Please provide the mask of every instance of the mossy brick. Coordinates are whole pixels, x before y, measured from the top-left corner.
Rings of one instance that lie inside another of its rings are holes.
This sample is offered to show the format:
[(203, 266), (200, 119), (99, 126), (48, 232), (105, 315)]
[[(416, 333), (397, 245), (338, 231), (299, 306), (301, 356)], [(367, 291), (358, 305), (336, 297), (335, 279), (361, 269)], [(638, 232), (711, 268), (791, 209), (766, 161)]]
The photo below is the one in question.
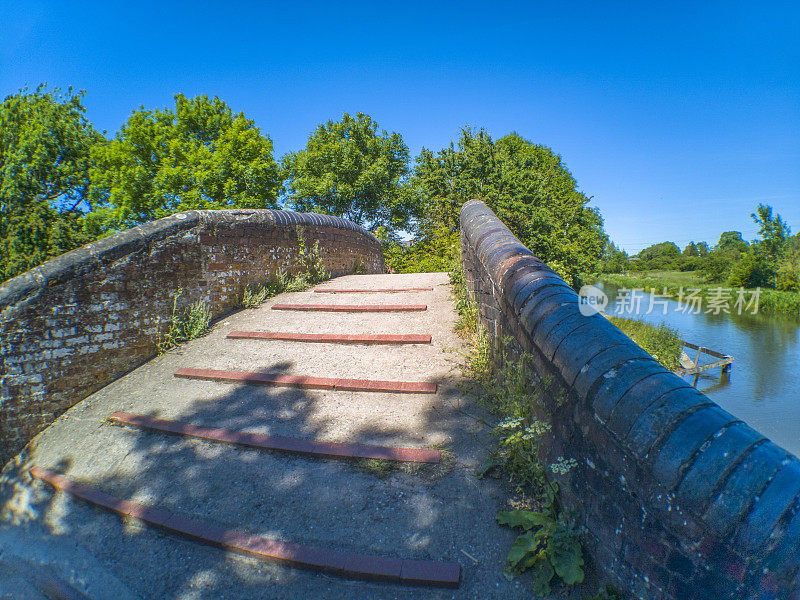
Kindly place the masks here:
[(693, 463), (685, 473), (676, 491), (676, 497), (684, 508), (699, 514), (712, 500), (712, 494), (723, 482), (740, 458), (747, 454), (755, 445), (762, 442), (765, 438), (744, 423), (735, 423), (720, 434), (712, 439), (708, 446), (703, 448)]
[(549, 312), (559, 308), (564, 304), (570, 302), (576, 305), (574, 292), (557, 285), (541, 289), (541, 293), (534, 295), (523, 308), (520, 316), (520, 320), (525, 330), (533, 337), (540, 320)]
[(779, 520), (794, 503), (800, 494), (800, 461), (792, 456), (780, 467), (764, 489), (757, 497), (740, 526), (735, 539), (736, 543), (755, 549), (764, 544), (777, 525)]
[(542, 314), (541, 318), (534, 324), (531, 332), (534, 344), (541, 349), (549, 361), (552, 357), (552, 353), (546, 352), (543, 348), (543, 344), (545, 339), (552, 330), (565, 320), (576, 315), (580, 315), (577, 302), (570, 302), (568, 297), (557, 302), (553, 302), (548, 310)]
[(651, 455), (651, 469), (654, 477), (664, 489), (671, 491), (675, 489), (685, 467), (689, 466), (696, 456), (700, 448), (715, 434), (725, 427), (738, 421), (734, 417), (717, 406), (712, 405), (689, 415), (666, 437), (658, 451)]
[(672, 430), (675, 422), (687, 414), (712, 404), (708, 398), (693, 388), (678, 388), (664, 394), (642, 412), (622, 439), (624, 443), (632, 455), (640, 459), (645, 457), (661, 437)]
[(639, 360), (624, 362), (616, 368), (603, 375), (604, 379), (595, 391), (586, 398), (596, 415), (604, 422), (608, 420), (617, 403), (627, 391), (640, 381), (654, 374), (667, 372), (662, 365), (652, 360)]
[[(603, 318), (597, 315), (587, 317), (579, 312), (577, 305), (567, 304), (575, 312), (561, 321), (547, 333), (542, 342), (540, 347), (546, 355), (548, 359), (552, 361), (555, 354), (563, 341), (576, 332), (579, 328), (588, 324), (597, 319)], [(585, 339), (585, 329), (583, 334), (577, 333), (578, 336)]]
[(600, 385), (601, 379), (610, 371), (629, 361), (653, 361), (649, 355), (635, 344), (629, 342), (613, 346), (597, 354), (580, 369), (572, 384), (573, 390), (581, 399), (586, 400), (593, 388)]
[(631, 342), (626, 336), (617, 330), (602, 327), (597, 323), (590, 321), (580, 328), (575, 330), (568, 338), (564, 340), (558, 348), (553, 358), (553, 363), (560, 372), (568, 385), (572, 385), (581, 368), (602, 351), (624, 342)]
[(564, 287), (568, 287), (558, 276), (544, 271), (532, 271), (524, 274), (517, 278), (511, 288), (504, 296), (516, 314), (520, 314), (523, 307), (530, 298), (534, 294), (541, 288), (546, 285), (559, 285)]
[(765, 558), (762, 564), (762, 568), (781, 573), (789, 572), (800, 569), (800, 501), (796, 501), (791, 511), (791, 516), (775, 534), (764, 554)]
[(501, 288), (505, 291), (515, 283), (519, 278), (529, 274), (547, 272), (553, 273), (550, 268), (542, 261), (527, 250), (528, 253), (521, 253), (506, 261), (503, 275), (500, 282)]
[(737, 465), (727, 478), (717, 497), (713, 499), (703, 516), (703, 521), (722, 537), (728, 535), (731, 529), (741, 521), (745, 512), (786, 458), (787, 452), (769, 441), (755, 448)]
[(627, 391), (614, 408), (608, 421), (609, 428), (619, 437), (624, 438), (637, 418), (654, 402), (663, 395), (677, 389), (691, 387), (683, 379), (669, 372), (657, 372), (638, 382)]

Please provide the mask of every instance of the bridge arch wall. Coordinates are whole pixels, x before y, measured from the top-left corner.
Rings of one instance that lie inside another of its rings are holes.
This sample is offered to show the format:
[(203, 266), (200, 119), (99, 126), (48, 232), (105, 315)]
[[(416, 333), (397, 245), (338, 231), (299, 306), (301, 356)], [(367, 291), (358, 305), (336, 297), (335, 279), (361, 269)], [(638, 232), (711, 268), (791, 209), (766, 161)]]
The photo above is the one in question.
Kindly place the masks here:
[(171, 318), (174, 296), (180, 288), (179, 309), (201, 300), (208, 304), (215, 319), (240, 307), (244, 286), (263, 282), (280, 270), (295, 271), (299, 252), (298, 233), (310, 251), (317, 241), (321, 260), (334, 276), (361, 271), (368, 273), (384, 272), (384, 261), (380, 242), (368, 232), (347, 219), (317, 214), (274, 210), (250, 210), (188, 211), (139, 226), (69, 252), (0, 285), (0, 347), (3, 351), (0, 378), (0, 461), (4, 462), (68, 408), (157, 354), (154, 336)]
[(460, 213), (462, 260), (470, 293), (478, 303), (481, 321), (494, 336), (511, 335), (517, 351), (531, 353), (539, 377), (549, 377), (561, 402), (552, 402), (554, 440), (547, 453), (575, 459), (579, 465), (568, 474), (561, 488), (566, 504), (577, 509), (586, 530), (585, 545), (610, 582), (643, 598), (685, 600), (800, 599), (800, 461), (664, 368), (601, 315), (582, 316), (575, 292), (517, 239), (483, 202), (469, 201)]

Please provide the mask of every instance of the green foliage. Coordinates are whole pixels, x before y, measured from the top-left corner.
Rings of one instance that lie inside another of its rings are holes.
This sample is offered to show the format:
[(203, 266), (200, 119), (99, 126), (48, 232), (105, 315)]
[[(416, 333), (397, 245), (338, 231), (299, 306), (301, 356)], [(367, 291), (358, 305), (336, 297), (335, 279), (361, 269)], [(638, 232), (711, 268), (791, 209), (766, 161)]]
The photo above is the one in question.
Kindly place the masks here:
[(738, 287), (753, 288), (765, 285), (769, 282), (770, 274), (770, 268), (761, 254), (752, 251), (743, 255), (739, 260), (732, 264), (727, 282), (729, 286)]
[(319, 126), (309, 139), (305, 149), (285, 156), (283, 162), (290, 204), (297, 210), (318, 212), (347, 218), (372, 230), (382, 226), (390, 232), (408, 227), (410, 221), (418, 211), (417, 206), (402, 183), (408, 172), (409, 150), (398, 133), (378, 132), (378, 124), (365, 114), (357, 113), (355, 118), (344, 112), (341, 122), (330, 121)]
[(681, 253), (677, 245), (672, 242), (663, 242), (661, 243), (652, 245), (644, 249), (637, 255), (639, 259), (636, 264), (636, 270), (649, 270), (676, 269), (680, 263)]
[(211, 317), (210, 309), (205, 302), (199, 301), (192, 304), (186, 309), (182, 311), (178, 309), (178, 300), (183, 291), (180, 287), (173, 298), (173, 308), (169, 328), (166, 333), (157, 334), (155, 342), (161, 354), (173, 348), (178, 347), (187, 341), (200, 337), (208, 331)]
[(396, 243), (384, 245), (384, 253), (387, 269), (391, 269), (398, 273), (425, 272), (438, 272), (447, 271), (456, 256), (459, 245), (459, 234), (446, 231), (440, 231), (435, 234), (418, 240), (413, 245), (404, 247)]
[(578, 191), (576, 181), (558, 156), (545, 146), (536, 145), (513, 133), (494, 141), (485, 130), (474, 131), (464, 127), (458, 143), (436, 153), (423, 148), (410, 183), (424, 210), (415, 230), (422, 240), (454, 233), (458, 230), (460, 208), (468, 199), (482, 199), (528, 248), (573, 284), (578, 273), (594, 271), (607, 239), (602, 229), (602, 220), (597, 210), (588, 206), (589, 199)]
[(651, 355), (665, 367), (670, 370), (675, 370), (681, 367), (680, 360), (682, 349), (682, 339), (678, 331), (662, 323), (656, 326), (637, 319), (632, 319), (613, 316), (608, 316), (609, 320), (621, 330), (637, 344)]
[(623, 273), (628, 263), (628, 257), (627, 253), (617, 247), (611, 240), (607, 240), (603, 252), (602, 258), (599, 265), (600, 272), (607, 273)]
[(148, 110), (143, 107), (133, 113), (112, 141), (93, 147), (91, 172), (92, 184), (90, 196), (93, 201), (110, 205), (107, 221), (116, 228), (123, 228), (169, 215), (182, 210), (232, 208), (275, 208), (280, 183), (277, 164), (272, 155), (273, 145), (243, 113), (234, 114), (225, 102), (216, 97), (212, 100), (204, 95), (189, 99), (178, 93), (175, 109)]
[(6, 98), (0, 108), (0, 280), (10, 278), (62, 253), (82, 245), (91, 239), (84, 230), (84, 220), (77, 206), (84, 200), (89, 182), (89, 158), (91, 150), (102, 138), (85, 118), (82, 100), (84, 93), (74, 94), (71, 89), (62, 95), (59, 90), (48, 91), (41, 85), (35, 92), (23, 90)]
[(776, 286), (778, 290), (790, 292), (800, 292), (800, 249), (788, 251), (784, 258), (780, 263), (776, 273)]
[(743, 240), (741, 232), (737, 231), (726, 231), (721, 234), (715, 249), (721, 251), (733, 250), (740, 253), (749, 251), (749, 244)]
[(583, 582), (584, 577), (582, 548), (578, 538), (578, 531), (573, 520), (569, 519), (556, 509), (558, 488), (556, 483), (548, 485), (542, 511), (516, 510), (499, 512), (496, 517), (499, 524), (524, 530), (514, 541), (506, 559), (506, 572), (512, 577), (527, 570), (532, 571), (534, 592), (539, 595), (548, 595), (551, 591), (551, 582), (557, 575), (567, 586)]

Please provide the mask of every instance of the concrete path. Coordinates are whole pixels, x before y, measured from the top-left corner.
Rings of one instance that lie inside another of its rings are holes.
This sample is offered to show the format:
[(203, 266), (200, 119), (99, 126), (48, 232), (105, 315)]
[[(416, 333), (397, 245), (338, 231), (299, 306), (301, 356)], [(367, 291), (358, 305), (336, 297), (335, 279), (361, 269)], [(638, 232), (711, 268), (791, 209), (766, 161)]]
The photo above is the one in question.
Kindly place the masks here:
[[(38, 560), (79, 591), (93, 598), (267, 599), (324, 598), (531, 598), (530, 588), (502, 577), (502, 564), (514, 533), (494, 525), (494, 513), (503, 507), (504, 495), (495, 481), (476, 480), (474, 469), (487, 455), (489, 440), (481, 411), (466, 401), (458, 388), (463, 343), (453, 331), (455, 316), (446, 274), (346, 276), (321, 285), (330, 288), (369, 288), (434, 287), (432, 292), (326, 294), (307, 292), (282, 294), (256, 309), (245, 309), (217, 323), (209, 334), (155, 359), (77, 405), (36, 438), (29, 451), (5, 467), (0, 485), (1, 537), (13, 537), (18, 561)], [(453, 561), (461, 564), (461, 583), (457, 589), (436, 589), (381, 582), (358, 581), (296, 569), (234, 554), (142, 525), (61, 493), (26, 474), (33, 464), (61, 473), (107, 493), (231, 529), (325, 549), (415, 560)], [(317, 458), (246, 448), (115, 425), (105, 419), (115, 411), (185, 422), (201, 426), (326, 441), (447, 450), (439, 465), (384, 463)], [(359, 392), (269, 387), (175, 378), (172, 374), (182, 367), (320, 377), (435, 382), (436, 394)], [(350, 334), (431, 334), (432, 344), (380, 345), (309, 343), (293, 341), (225, 338), (230, 331)], [(428, 310), (415, 312), (361, 313), (271, 310), (273, 304), (426, 304)], [(95, 584), (98, 578), (108, 580), (107, 591)], [(77, 558), (59, 562), (58, 555)]]

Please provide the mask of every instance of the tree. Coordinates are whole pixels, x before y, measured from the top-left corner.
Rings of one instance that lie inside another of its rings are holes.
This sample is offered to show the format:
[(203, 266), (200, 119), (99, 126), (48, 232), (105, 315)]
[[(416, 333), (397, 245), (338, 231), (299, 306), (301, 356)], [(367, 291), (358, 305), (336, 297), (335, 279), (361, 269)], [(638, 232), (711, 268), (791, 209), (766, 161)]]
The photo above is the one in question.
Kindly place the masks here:
[(773, 216), (773, 210), (771, 206), (759, 204), (756, 213), (752, 213), (751, 216), (754, 221), (759, 227), (759, 235), (761, 238), (759, 244), (771, 261), (777, 262), (783, 254), (790, 234), (790, 227), (782, 219), (780, 215)]
[(699, 257), (700, 253), (697, 246), (694, 242), (690, 242), (690, 244), (686, 246), (682, 252), (682, 256), (689, 257)]
[(546, 147), (534, 144), (513, 133), (494, 141), (486, 131), (463, 128), (457, 147), (453, 144), (437, 153), (424, 149), (419, 156), (411, 183), (425, 210), (416, 232), (424, 239), (455, 235), (458, 228), (459, 209), (463, 203), (474, 198), (482, 199), (525, 245), (573, 284), (579, 274), (596, 271), (607, 239), (602, 228), (602, 219), (597, 209), (588, 206), (589, 199), (577, 189), (577, 182), (558, 156)]
[(652, 245), (644, 249), (638, 254), (639, 262), (638, 267), (642, 270), (667, 270), (677, 268), (681, 257), (681, 253), (677, 245), (673, 242), (664, 242)]
[(89, 183), (89, 160), (91, 149), (103, 139), (85, 118), (82, 102), (84, 92), (74, 94), (71, 88), (64, 94), (58, 90), (48, 91), (40, 85), (34, 93), (24, 90), (5, 98), (0, 113), (0, 278), (6, 279), (25, 271), (52, 257), (79, 246), (89, 240), (83, 229), (83, 216), (78, 206), (86, 200)]
[(721, 234), (715, 250), (722, 251), (727, 251), (732, 250), (738, 252), (747, 252), (749, 248), (749, 244), (743, 240), (741, 232), (737, 231), (726, 231)]
[(143, 107), (133, 113), (112, 142), (97, 146), (92, 154), (93, 165), (91, 198), (97, 203), (110, 206), (112, 226), (120, 228), (163, 217), (178, 211), (192, 209), (247, 208), (275, 208), (280, 184), (277, 164), (273, 157), (273, 143), (242, 112), (234, 114), (225, 102), (214, 96), (213, 100), (204, 95), (189, 99), (178, 93), (175, 110), (147, 110)]
[(605, 245), (602, 259), (600, 265), (600, 272), (605, 273), (624, 273), (624, 269), (628, 264), (628, 254), (624, 251), (620, 249), (609, 239)]
[(291, 206), (297, 210), (318, 212), (345, 217), (374, 231), (381, 229), (390, 235), (395, 230), (409, 227), (410, 223), (419, 213), (418, 205), (403, 183), (408, 172), (409, 150), (398, 133), (378, 132), (378, 124), (368, 115), (357, 113), (355, 118), (344, 112), (341, 122), (330, 121), (319, 126), (310, 137), (304, 150), (287, 154), (282, 161), (287, 183), (288, 199)]

